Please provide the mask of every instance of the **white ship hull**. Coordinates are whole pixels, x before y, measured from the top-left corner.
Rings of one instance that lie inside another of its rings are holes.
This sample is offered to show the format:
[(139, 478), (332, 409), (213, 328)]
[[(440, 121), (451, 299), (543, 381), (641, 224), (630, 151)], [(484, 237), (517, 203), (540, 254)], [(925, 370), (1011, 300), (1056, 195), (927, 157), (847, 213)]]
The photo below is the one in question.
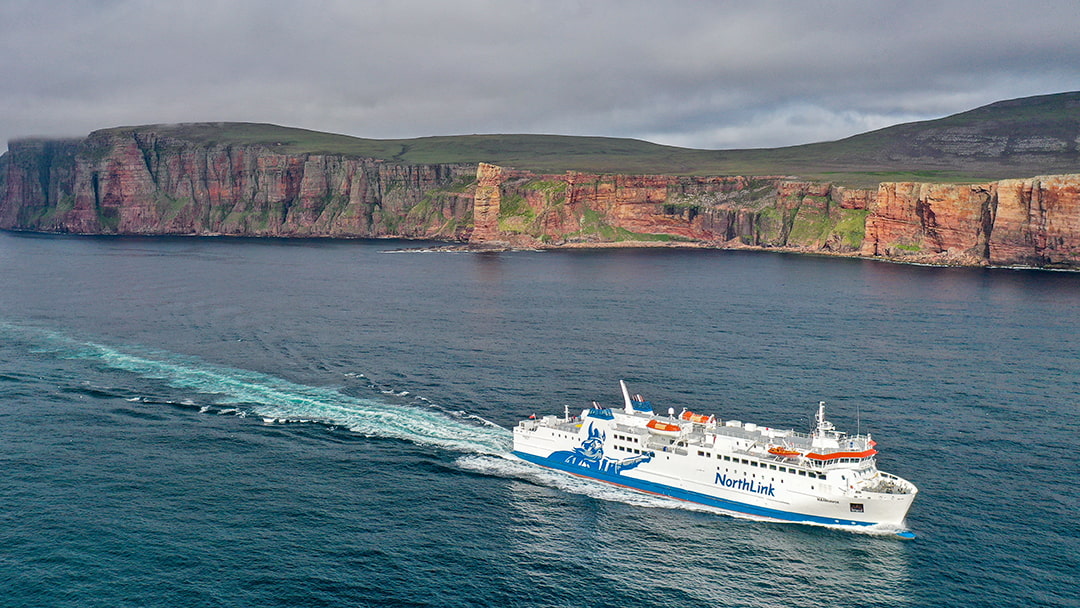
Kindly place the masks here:
[(918, 490), (909, 482), (876, 469), (874, 443), (868, 436), (847, 436), (837, 432), (823, 417), (823, 407), (819, 412), (819, 429), (813, 434), (801, 434), (732, 421), (724, 422), (688, 413), (660, 418), (629, 398), (624, 385), (625, 409), (587, 409), (579, 416), (549, 417), (523, 421), (514, 428), (514, 454), (523, 460), (560, 471), (640, 491), (773, 520), (835, 526), (900, 528)]

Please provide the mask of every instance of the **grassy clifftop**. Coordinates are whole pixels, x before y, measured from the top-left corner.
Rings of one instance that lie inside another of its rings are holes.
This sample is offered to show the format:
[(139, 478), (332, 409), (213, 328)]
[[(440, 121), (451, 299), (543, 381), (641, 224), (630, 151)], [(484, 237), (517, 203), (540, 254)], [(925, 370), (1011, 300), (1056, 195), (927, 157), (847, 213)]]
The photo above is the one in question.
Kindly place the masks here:
[(1080, 91), (1004, 101), (936, 120), (902, 124), (836, 141), (770, 149), (734, 150), (699, 150), (660, 145), (633, 139), (518, 134), (446, 136), (390, 140), (367, 139), (266, 124), (246, 123), (206, 123), (115, 128), (108, 131), (157, 130), (192, 142), (228, 144), (259, 144), (278, 148), (287, 153), (321, 153), (380, 158), (405, 163), (469, 163), (484, 162), (541, 172), (579, 171), (605, 173), (692, 175), (792, 175), (864, 187), (883, 181), (965, 182), (1075, 171), (1080, 167)]

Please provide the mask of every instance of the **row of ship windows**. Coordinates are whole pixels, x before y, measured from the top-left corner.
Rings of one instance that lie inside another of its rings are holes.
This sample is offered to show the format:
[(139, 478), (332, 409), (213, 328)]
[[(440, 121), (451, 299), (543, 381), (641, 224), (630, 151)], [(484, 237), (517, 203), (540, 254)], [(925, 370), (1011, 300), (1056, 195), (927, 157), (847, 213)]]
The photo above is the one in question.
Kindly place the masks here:
[[(796, 474), (802, 476), (807, 476), (819, 479), (825, 479), (825, 474), (787, 467), (770, 463), (758, 462), (759, 461), (738, 458), (734, 458), (728, 455), (716, 454), (716, 458), (726, 461), (739, 463), (751, 466), (765, 468), (791, 474)], [(631, 448), (615, 445), (616, 449), (637, 454), (643, 453), (639, 449)], [(632, 437), (615, 434), (615, 439), (637, 443), (638, 439)], [(710, 453), (703, 451), (698, 451), (698, 456), (710, 457)], [(841, 459), (841, 461), (847, 461), (856, 462), (861, 459)]]
[[(779, 469), (783, 472), (785, 471), (794, 474), (798, 472), (800, 475), (818, 479), (825, 479), (825, 475), (812, 472), (801, 471), (797, 471), (793, 469)], [(731, 471), (729, 468), (725, 467), (722, 472), (729, 473), (741, 473), (745, 476), (745, 471), (741, 471), (737, 469)], [(784, 480), (781, 476), (779, 480), (775, 477), (770, 477), (770, 481), (778, 481), (783, 484)], [(751, 473), (751, 478), (757, 479), (757, 473)], [(766, 474), (762, 473), (762, 479), (766, 479)], [(717, 465), (716, 469), (718, 472), (722, 469)], [(811, 485), (811, 489), (815, 488)]]
[[(816, 472), (797, 469), (769, 463), (762, 463), (752, 460), (737, 458), (733, 458), (729, 456), (717, 454), (717, 458), (727, 461), (756, 467), (765, 468), (776, 471), (819, 479), (825, 479), (825, 474)], [(642, 453), (642, 450), (617, 445), (612, 446), (617, 450), (638, 454)], [(699, 451), (697, 455), (708, 456), (705, 452)]]
[[(726, 455), (716, 454), (717, 459), (738, 463), (755, 467), (767, 468), (771, 470), (776, 470), (782, 472), (821, 479), (825, 479), (825, 474), (816, 472), (786, 467), (785, 466), (745, 459), (736, 458)], [(698, 451), (699, 456), (709, 457), (709, 452)]]

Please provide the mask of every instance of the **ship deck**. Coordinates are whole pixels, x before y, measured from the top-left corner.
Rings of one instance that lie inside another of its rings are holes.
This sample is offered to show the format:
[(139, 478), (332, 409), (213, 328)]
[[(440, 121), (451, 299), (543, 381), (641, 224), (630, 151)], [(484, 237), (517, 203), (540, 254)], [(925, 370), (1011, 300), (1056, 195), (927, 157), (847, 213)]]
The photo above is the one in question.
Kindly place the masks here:
[[(786, 429), (776, 429), (733, 420), (708, 423), (689, 422), (674, 416), (658, 416), (640, 412), (629, 414), (620, 412), (612, 427), (614, 431), (636, 437), (642, 449), (684, 455), (720, 452), (726, 455), (748, 458), (761, 462), (810, 471), (823, 471), (837, 467), (862, 469), (874, 466), (873, 456), (856, 458), (852, 457), (821, 460), (772, 454), (767, 451), (770, 446), (780, 446), (804, 453), (813, 453), (826, 456), (833, 453), (845, 453), (849, 450), (862, 450), (872, 443), (866, 435), (841, 436), (835, 447), (815, 447), (813, 434)], [(579, 416), (573, 416), (568, 420), (552, 416), (521, 422), (547, 426), (564, 432), (576, 433), (589, 418), (587, 409)], [(682, 430), (676, 437), (650, 433), (646, 425), (651, 419), (680, 426)]]

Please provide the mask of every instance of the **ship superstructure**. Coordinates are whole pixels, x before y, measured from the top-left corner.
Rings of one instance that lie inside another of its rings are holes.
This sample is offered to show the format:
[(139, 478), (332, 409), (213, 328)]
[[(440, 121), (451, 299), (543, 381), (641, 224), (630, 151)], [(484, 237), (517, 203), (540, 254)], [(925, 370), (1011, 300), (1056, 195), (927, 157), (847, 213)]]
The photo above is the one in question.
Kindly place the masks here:
[(819, 403), (815, 428), (810, 434), (778, 429), (686, 411), (657, 416), (648, 400), (630, 394), (624, 382), (620, 382), (624, 399), (623, 408), (604, 408), (595, 403), (578, 415), (546, 416), (524, 420), (513, 429), (515, 455), (524, 460), (561, 471), (641, 491), (774, 520), (835, 526), (885, 526), (899, 529), (918, 491), (912, 482), (876, 469), (876, 444), (870, 435), (846, 435), (825, 419), (824, 402)]

